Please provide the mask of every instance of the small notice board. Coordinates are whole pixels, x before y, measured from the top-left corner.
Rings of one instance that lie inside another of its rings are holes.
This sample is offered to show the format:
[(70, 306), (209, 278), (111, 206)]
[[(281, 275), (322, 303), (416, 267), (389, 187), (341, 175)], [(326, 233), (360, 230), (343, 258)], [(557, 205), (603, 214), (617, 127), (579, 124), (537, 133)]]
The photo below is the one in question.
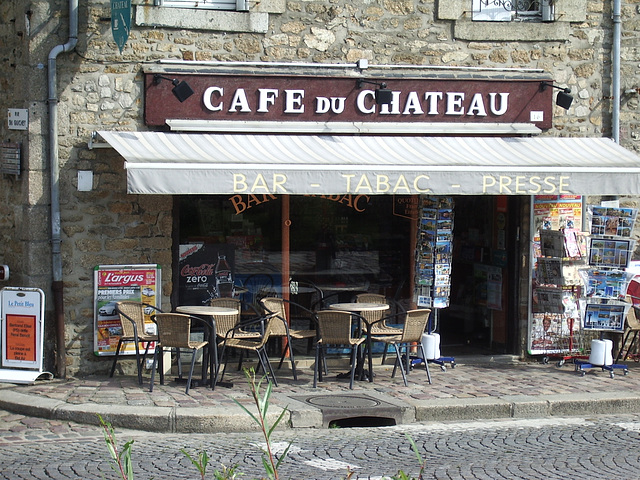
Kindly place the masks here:
[[(104, 265), (96, 266), (94, 272), (94, 354), (99, 355), (114, 355), (122, 330), (119, 316), (116, 311), (116, 302), (124, 300), (142, 302), (160, 308), (160, 302), (161, 270), (159, 265), (151, 264), (139, 265)], [(155, 325), (151, 320), (151, 315), (156, 312), (152, 309), (145, 310), (145, 330), (149, 333), (155, 333)], [(132, 341), (124, 344), (121, 354), (135, 354), (135, 346)], [(155, 345), (151, 344), (148, 352), (154, 352)]]
[(12, 383), (33, 383), (43, 372), (44, 303), (44, 294), (40, 289), (32, 288), (4, 287), (0, 293), (1, 327), (1, 346), (2, 351), (0, 375), (0, 381)]

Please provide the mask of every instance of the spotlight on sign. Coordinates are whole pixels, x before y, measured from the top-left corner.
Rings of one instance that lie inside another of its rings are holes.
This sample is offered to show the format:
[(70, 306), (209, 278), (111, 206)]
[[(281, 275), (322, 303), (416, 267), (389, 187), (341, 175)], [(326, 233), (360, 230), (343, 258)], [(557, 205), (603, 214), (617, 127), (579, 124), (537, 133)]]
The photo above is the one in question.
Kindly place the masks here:
[(181, 103), (188, 99), (188, 98), (194, 94), (194, 91), (186, 81), (181, 81), (181, 82), (176, 79), (172, 79), (168, 77), (163, 76), (160, 74), (154, 74), (154, 84), (157, 85), (164, 79), (165, 80), (171, 81), (174, 86), (172, 89), (172, 92)]
[(379, 87), (375, 91), (375, 100), (378, 105), (386, 104), (390, 104), (392, 101), (392, 91), (387, 88), (387, 84), (383, 82), (375, 82), (362, 79), (357, 79), (357, 88), (361, 88), (364, 83), (375, 85)]
[(542, 81), (540, 84), (540, 90), (541, 92), (545, 91), (547, 87), (555, 88), (561, 90), (561, 92), (558, 92), (556, 99), (556, 105), (557, 105), (567, 110), (569, 109), (573, 101), (573, 97), (568, 94), (572, 91), (568, 88), (565, 88), (554, 85), (551, 83)]

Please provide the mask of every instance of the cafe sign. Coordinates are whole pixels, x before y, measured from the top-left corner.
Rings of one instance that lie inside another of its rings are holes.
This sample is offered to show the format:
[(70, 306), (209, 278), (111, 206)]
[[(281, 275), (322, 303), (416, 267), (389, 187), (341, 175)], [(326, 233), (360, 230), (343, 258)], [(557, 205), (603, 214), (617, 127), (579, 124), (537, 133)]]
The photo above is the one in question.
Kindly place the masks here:
[[(435, 122), (458, 123), (530, 123), (542, 129), (551, 128), (552, 89), (540, 89), (541, 79), (491, 80), (420, 78), (389, 78), (383, 79), (390, 92), (390, 103), (376, 104), (377, 78), (375, 84), (358, 82), (358, 78), (332, 77), (170, 74), (162, 74), (173, 81), (154, 82), (154, 74), (145, 74), (145, 124), (155, 126), (164, 126), (167, 119), (260, 121), (337, 122)], [(196, 93), (180, 103), (171, 91), (176, 81), (186, 82)]]

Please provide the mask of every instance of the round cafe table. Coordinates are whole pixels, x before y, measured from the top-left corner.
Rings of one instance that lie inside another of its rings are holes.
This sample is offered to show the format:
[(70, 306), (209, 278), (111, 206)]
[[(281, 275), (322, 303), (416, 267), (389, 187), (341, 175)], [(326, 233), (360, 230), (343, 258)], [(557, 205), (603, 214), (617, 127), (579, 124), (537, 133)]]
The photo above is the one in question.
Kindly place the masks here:
[[(215, 368), (218, 369), (218, 358), (216, 328), (215, 315), (230, 315), (239, 313), (238, 309), (234, 308), (206, 305), (185, 305), (176, 307), (176, 312), (199, 316), (203, 316), (208, 317), (211, 328), (210, 336), (208, 339), (210, 348), (209, 351), (209, 365), (211, 362), (212, 357), (215, 361)], [(211, 372), (213, 382), (214, 372)], [(203, 372), (206, 367), (203, 364)]]
[(384, 311), (390, 308), (388, 304), (374, 303), (369, 303), (347, 302), (345, 303), (336, 303), (329, 306), (331, 309), (338, 310), (348, 311), (357, 313), (367, 311)]
[[(328, 308), (335, 310), (339, 310), (357, 313), (376, 311), (384, 311), (390, 308), (388, 304), (359, 302), (348, 302), (344, 303), (339, 303), (331, 304)], [(364, 317), (359, 317), (365, 322), (367, 333), (367, 346), (368, 368), (369, 371), (368, 376), (369, 382), (373, 382), (372, 342), (371, 336), (369, 333), (370, 326)], [(364, 370), (362, 363), (364, 359), (359, 356), (360, 360), (360, 366), (357, 368), (360, 373), (360, 378), (362, 378)]]

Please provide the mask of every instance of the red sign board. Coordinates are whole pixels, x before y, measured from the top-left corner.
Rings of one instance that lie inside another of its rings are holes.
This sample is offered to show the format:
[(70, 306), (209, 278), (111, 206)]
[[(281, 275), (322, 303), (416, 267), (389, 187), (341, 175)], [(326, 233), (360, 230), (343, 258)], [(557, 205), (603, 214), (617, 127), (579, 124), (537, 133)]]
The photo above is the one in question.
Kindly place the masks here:
[[(358, 78), (347, 77), (271, 76), (267, 75), (163, 74), (159, 82), (154, 80), (154, 74), (148, 73), (145, 77), (145, 124), (155, 126), (164, 126), (167, 119), (259, 121), (338, 122), (401, 122), (488, 123), (531, 123), (542, 129), (551, 128), (553, 88), (540, 89), (541, 79), (482, 79), (400, 78), (370, 79), (375, 84), (358, 82)], [(187, 81), (194, 94), (180, 102), (172, 91), (176, 83)], [(391, 104), (376, 104), (375, 92), (383, 81), (391, 92)]]
[(37, 322), (36, 316), (27, 315), (6, 314), (6, 360), (12, 361), (29, 362), (36, 362), (36, 356)]

